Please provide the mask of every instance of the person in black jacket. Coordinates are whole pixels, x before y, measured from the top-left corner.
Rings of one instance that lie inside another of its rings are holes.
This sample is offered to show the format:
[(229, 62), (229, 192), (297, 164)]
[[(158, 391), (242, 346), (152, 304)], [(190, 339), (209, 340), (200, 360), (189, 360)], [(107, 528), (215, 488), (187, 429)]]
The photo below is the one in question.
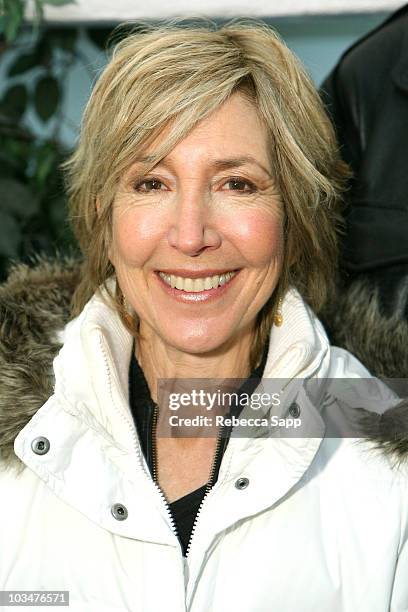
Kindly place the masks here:
[(335, 124), (343, 157), (353, 170), (345, 213), (346, 223), (342, 254), (342, 271), (338, 299), (327, 316), (327, 322), (331, 330), (332, 340), (359, 356), (364, 354), (367, 364), (367, 350), (371, 355), (368, 364), (377, 374), (393, 377), (408, 377), (408, 240), (408, 3), (378, 27), (346, 51), (335, 68), (323, 83), (320, 91)]

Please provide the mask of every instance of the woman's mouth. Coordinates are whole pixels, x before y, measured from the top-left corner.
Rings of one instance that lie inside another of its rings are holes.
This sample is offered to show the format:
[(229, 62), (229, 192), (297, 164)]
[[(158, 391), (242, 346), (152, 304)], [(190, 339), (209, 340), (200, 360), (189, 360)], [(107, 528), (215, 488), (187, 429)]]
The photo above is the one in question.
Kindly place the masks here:
[(167, 274), (163, 272), (158, 272), (159, 276), (171, 287), (186, 292), (201, 292), (206, 290), (215, 289), (219, 286), (223, 286), (234, 277), (237, 271), (230, 271), (232, 272), (223, 273), (219, 275), (215, 275), (196, 278), (185, 277)]
[(225, 293), (231, 282), (239, 272), (239, 270), (232, 270), (228, 271), (223, 271), (218, 274), (203, 272), (201, 276), (196, 272), (191, 273), (190, 277), (188, 271), (176, 273), (171, 273), (167, 271), (157, 271), (156, 274), (160, 280), (162, 285), (171, 295), (184, 301), (203, 301), (220, 296)]

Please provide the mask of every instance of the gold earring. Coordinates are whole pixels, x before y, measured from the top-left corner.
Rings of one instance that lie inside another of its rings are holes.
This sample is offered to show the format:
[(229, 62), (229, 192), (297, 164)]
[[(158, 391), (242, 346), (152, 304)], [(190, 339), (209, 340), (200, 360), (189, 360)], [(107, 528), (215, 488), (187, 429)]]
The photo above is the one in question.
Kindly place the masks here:
[(281, 309), (282, 307), (282, 298), (279, 298), (276, 311), (275, 310), (274, 319), (274, 325), (278, 327), (280, 327), (283, 323), (283, 317)]
[(132, 325), (133, 321), (132, 308), (126, 299), (122, 292), (121, 293), (120, 297), (124, 311), (124, 315), (129, 325)]

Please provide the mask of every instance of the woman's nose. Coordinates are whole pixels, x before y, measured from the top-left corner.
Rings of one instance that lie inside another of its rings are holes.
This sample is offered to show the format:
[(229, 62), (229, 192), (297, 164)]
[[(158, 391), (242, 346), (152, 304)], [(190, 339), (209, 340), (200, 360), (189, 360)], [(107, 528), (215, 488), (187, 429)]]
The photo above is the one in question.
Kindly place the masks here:
[(209, 248), (213, 249), (219, 247), (221, 243), (221, 235), (216, 226), (210, 212), (208, 203), (204, 197), (196, 193), (179, 197), (176, 208), (174, 217), (172, 221), (168, 236), (169, 244), (183, 253), (190, 256), (195, 256), (199, 254), (204, 250)]

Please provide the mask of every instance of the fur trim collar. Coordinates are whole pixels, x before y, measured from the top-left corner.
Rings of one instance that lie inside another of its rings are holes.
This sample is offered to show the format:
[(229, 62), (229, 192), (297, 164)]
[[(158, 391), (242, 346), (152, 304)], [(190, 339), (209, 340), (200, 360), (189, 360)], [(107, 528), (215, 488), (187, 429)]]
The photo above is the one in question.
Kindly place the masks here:
[[(353, 281), (346, 290), (339, 290), (336, 301), (325, 312), (322, 318), (327, 330), (332, 344), (344, 348), (356, 356), (372, 374), (382, 379), (403, 379), (402, 392), (404, 398), (408, 393), (408, 321), (406, 316), (408, 301), (408, 275), (400, 280), (392, 316), (385, 316), (382, 312), (377, 288), (370, 282), (362, 280)], [(370, 413), (362, 416), (361, 422), (363, 430), (376, 446), (391, 457), (393, 463), (398, 464), (408, 458), (408, 399), (404, 399), (398, 405), (381, 415)], [(394, 389), (393, 381), (389, 380), (389, 384)]]
[(15, 437), (51, 395), (54, 381), (52, 363), (61, 346), (57, 338), (57, 333), (63, 329), (69, 317), (71, 297), (79, 278), (79, 265), (73, 261), (50, 262), (41, 259), (35, 268), (20, 264), (13, 267), (7, 282), (0, 289), (0, 459), (7, 464), (21, 464), (15, 455), (13, 446)]
[[(0, 458), (6, 465), (23, 466), (15, 454), (13, 446), (15, 437), (51, 395), (54, 381), (52, 363), (61, 346), (57, 336), (69, 319), (71, 298), (79, 279), (79, 262), (72, 260), (47, 261), (41, 259), (35, 268), (20, 264), (13, 268), (7, 281), (0, 289)], [(352, 352), (377, 376), (408, 378), (408, 322), (395, 315), (390, 319), (382, 318), (376, 299), (366, 285), (354, 285), (336, 302), (336, 309), (326, 313), (326, 322), (331, 330), (333, 343)], [(404, 401), (396, 407), (382, 415), (364, 413), (364, 430), (369, 438), (397, 463), (408, 457), (408, 401)]]
[(408, 321), (405, 314), (408, 309), (408, 276), (401, 280), (398, 288), (396, 301), (392, 316), (383, 315), (379, 303), (378, 288), (367, 282), (360, 280), (352, 282), (346, 290), (339, 290), (336, 300), (324, 313), (323, 322), (329, 331), (329, 336), (332, 344), (344, 348), (355, 355), (367, 368), (371, 372), (381, 378), (408, 378)]

